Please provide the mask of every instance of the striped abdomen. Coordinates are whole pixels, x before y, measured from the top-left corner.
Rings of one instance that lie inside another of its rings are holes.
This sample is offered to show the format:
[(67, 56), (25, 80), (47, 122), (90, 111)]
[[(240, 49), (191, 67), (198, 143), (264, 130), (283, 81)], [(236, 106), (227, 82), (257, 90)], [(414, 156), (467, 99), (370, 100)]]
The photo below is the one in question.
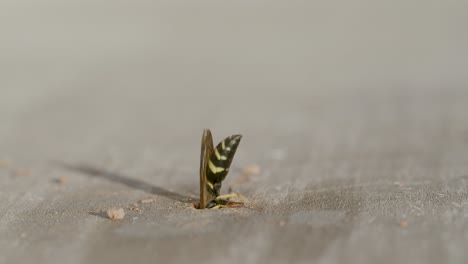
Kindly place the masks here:
[(216, 147), (211, 154), (206, 171), (207, 186), (208, 192), (212, 195), (216, 197), (220, 195), (220, 191), (222, 183), (229, 171), (229, 169), (236, 151), (242, 137), (241, 135), (234, 135), (225, 139), (220, 143)]

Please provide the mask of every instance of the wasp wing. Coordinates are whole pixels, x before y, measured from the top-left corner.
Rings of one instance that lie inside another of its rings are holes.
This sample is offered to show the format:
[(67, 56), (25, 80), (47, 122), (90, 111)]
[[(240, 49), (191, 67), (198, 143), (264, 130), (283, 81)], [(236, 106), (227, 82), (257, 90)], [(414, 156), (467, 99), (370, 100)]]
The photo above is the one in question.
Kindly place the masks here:
[(199, 208), (204, 209), (206, 205), (207, 200), (206, 179), (206, 174), (209, 161), (214, 148), (213, 143), (212, 135), (210, 129), (205, 129), (203, 133), (201, 145), (200, 168), (200, 201)]
[(208, 168), (206, 172), (206, 178), (208, 186), (208, 193), (210, 193), (216, 197), (220, 195), (220, 191), (221, 187), (223, 181), (227, 175), (235, 154), (238, 146), (243, 135), (233, 135), (226, 138), (217, 145), (214, 149), (208, 163)]

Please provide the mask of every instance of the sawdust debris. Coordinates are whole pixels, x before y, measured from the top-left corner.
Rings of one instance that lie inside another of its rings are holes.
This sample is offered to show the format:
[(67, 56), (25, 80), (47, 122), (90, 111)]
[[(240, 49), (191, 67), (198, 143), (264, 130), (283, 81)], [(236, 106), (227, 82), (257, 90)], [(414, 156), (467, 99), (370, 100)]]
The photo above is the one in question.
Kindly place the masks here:
[(116, 209), (114, 208), (112, 209), (110, 209), (106, 212), (109, 219), (114, 220), (121, 220), (125, 217), (125, 213), (123, 208)]

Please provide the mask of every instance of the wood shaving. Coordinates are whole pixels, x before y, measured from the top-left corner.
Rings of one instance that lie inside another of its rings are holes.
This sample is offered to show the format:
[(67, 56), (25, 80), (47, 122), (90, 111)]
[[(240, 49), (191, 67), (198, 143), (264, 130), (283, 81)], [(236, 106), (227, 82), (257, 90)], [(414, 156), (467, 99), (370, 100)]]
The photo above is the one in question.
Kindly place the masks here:
[(243, 202), (229, 201), (226, 205), (220, 206), (223, 208), (240, 208), (244, 207), (245, 204)]
[(146, 199), (138, 201), (142, 204), (150, 204), (155, 202), (155, 199)]
[(128, 209), (131, 211), (139, 213), (143, 212), (142, 211), (139, 207), (129, 207)]
[(22, 177), (23, 176), (30, 176), (31, 174), (31, 170), (26, 168), (18, 168), (13, 171), (13, 175), (16, 176)]
[(130, 211), (140, 213), (142, 212), (141, 207), (140, 209), (137, 203), (132, 203), (134, 204), (131, 204), (128, 208)]
[(124, 218), (125, 217), (125, 213), (123, 208), (118, 209), (112, 208), (114, 209), (110, 209), (106, 212), (109, 219), (114, 220), (120, 220)]

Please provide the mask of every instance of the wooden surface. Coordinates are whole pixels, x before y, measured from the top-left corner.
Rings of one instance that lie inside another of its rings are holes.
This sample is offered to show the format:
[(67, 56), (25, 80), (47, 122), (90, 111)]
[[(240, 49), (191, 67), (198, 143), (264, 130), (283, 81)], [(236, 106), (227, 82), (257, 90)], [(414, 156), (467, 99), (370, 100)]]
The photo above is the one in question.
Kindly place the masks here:
[[(426, 7), (416, 20), (406, 11), (395, 26), (391, 18), (408, 4), (396, 2), (390, 10), (354, 3), (341, 10), (325, 4), (216, 3), (208, 1), (197, 4), (143, 2), (111, 4), (106, 1), (62, 4), (52, 1), (42, 5), (27, 3), (1, 3), (3, 39), (1, 51), (0, 142), (0, 263), (380, 263), (465, 263), (467, 258), (468, 224), (468, 78), (464, 75), (468, 41), (457, 19), (463, 6), (447, 5), (443, 12)], [(222, 192), (229, 186), (249, 199), (248, 208), (198, 211), (191, 206), (197, 197), (200, 142), (203, 128), (211, 128), (215, 142), (236, 132), (244, 135)], [(112, 208), (123, 208), (126, 214), (123, 220), (111, 221), (104, 212)], [(260, 172), (241, 176), (246, 167)], [(372, 24), (388, 30), (375, 33)], [(392, 36), (392, 42), (382, 41), (382, 36)], [(145, 199), (154, 199), (154, 203), (138, 203)], [(344, 35), (352, 28), (356, 35)]]

